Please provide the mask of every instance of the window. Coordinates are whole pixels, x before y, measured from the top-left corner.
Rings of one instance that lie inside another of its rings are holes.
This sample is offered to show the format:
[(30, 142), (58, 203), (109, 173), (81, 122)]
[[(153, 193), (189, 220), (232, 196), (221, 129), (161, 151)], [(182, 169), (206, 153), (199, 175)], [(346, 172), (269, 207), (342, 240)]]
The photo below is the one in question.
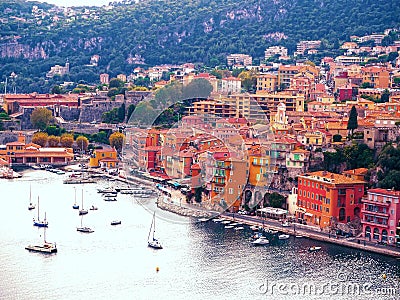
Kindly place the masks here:
[(228, 192), (230, 193), (228, 194), (233, 194), (233, 188), (229, 188)]

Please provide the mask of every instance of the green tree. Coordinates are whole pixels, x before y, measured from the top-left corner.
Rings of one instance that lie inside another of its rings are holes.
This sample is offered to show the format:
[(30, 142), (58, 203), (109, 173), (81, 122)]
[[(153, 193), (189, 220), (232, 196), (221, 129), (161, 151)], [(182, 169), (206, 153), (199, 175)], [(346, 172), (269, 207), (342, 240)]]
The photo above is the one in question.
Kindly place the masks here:
[(45, 108), (38, 108), (34, 109), (31, 115), (30, 120), (35, 129), (43, 130), (48, 126), (53, 119), (52, 112), (49, 110)]
[(269, 202), (271, 206), (271, 207), (278, 208), (282, 208), (283, 205), (286, 201), (285, 197), (280, 194), (276, 192), (273, 192), (273, 193), (269, 195)]
[(48, 138), (48, 134), (44, 132), (36, 132), (32, 137), (32, 143), (39, 145), (43, 147), (45, 147), (47, 144)]
[(389, 100), (390, 95), (390, 91), (387, 89), (385, 89), (381, 95), (380, 102), (383, 103), (388, 102)]
[(122, 104), (118, 109), (117, 115), (119, 123), (120, 122), (121, 123), (125, 121), (125, 109), (126, 111), (125, 103), (122, 103)]
[(61, 135), (60, 139), (60, 143), (62, 147), (71, 148), (74, 142), (74, 138), (73, 134), (69, 133), (65, 133)]
[(118, 89), (124, 86), (124, 81), (123, 83), (120, 79), (114, 78), (112, 78), (109, 82), (109, 87), (110, 89), (114, 88)]
[(119, 154), (122, 150), (122, 148), (124, 144), (125, 139), (125, 135), (124, 134), (117, 131), (117, 132), (112, 133), (109, 138), (110, 145), (116, 149)]
[(355, 106), (352, 106), (349, 117), (348, 121), (347, 128), (350, 132), (351, 134), (351, 136), (356, 128), (357, 130), (358, 124), (357, 116), (358, 117), (357, 111)]
[(48, 143), (49, 147), (58, 147), (58, 146), (60, 142), (60, 137), (52, 135), (51, 135), (49, 136), (48, 137)]
[(333, 136), (333, 142), (341, 142), (342, 140), (342, 136), (340, 134), (336, 134), (334, 135)]
[(128, 123), (130, 119), (132, 114), (133, 113), (135, 109), (135, 105), (131, 104), (128, 106), (127, 115), (127, 121)]

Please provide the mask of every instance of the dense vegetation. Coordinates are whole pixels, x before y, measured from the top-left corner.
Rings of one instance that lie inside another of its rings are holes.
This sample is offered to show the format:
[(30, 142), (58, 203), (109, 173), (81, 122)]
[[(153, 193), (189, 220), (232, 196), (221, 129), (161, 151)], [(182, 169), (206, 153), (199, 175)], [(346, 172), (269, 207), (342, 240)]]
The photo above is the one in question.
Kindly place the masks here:
[[(136, 4), (119, 4), (108, 10), (103, 7), (91, 7), (87, 14), (84, 8), (75, 8), (75, 13), (66, 14), (62, 9), (54, 9), (48, 14), (33, 13), (32, 8), (34, 4), (47, 13), (52, 5), (20, 0), (5, 0), (0, 3), (0, 52), (0, 76), (2, 81), (13, 72), (18, 75), (10, 84), (22, 91), (49, 92), (55, 83), (66, 81), (98, 83), (100, 73), (107, 72), (113, 77), (120, 73), (130, 74), (137, 63), (154, 64), (194, 62), (207, 67), (226, 64), (226, 55), (233, 53), (245, 53), (253, 56), (256, 63), (263, 58), (265, 48), (272, 45), (282, 45), (287, 47), (292, 54), (299, 40), (322, 39), (322, 55), (337, 53), (338, 45), (353, 35), (364, 35), (400, 26), (400, 7), (396, 0), (317, 0), (245, 1), (229, 0), (159, 1), (143, 0)], [(68, 57), (70, 64), (70, 75), (48, 79), (44, 76), (54, 64), (64, 65)], [(98, 65), (88, 65), (93, 54), (100, 55)], [(16, 42), (19, 46), (18, 51), (14, 48)]]

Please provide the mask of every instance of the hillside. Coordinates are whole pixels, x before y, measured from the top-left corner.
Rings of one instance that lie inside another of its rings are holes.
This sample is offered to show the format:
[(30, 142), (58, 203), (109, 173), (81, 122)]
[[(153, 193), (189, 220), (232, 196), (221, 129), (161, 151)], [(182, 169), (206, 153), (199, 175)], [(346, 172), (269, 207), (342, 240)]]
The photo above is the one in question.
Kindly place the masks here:
[[(398, 28), (400, 23), (400, 7), (395, 0), (248, 0), (232, 0), (156, 1), (146, 0), (131, 4), (117, 4), (111, 8), (100, 7), (78, 8), (69, 11), (46, 4), (16, 0), (5, 0), (0, 3), (0, 75), (3, 81), (6, 75), (14, 72), (19, 75), (20, 86), (27, 86), (27, 90), (32, 89), (37, 85), (54, 64), (64, 65), (67, 57), (71, 67), (70, 76), (64, 80), (97, 82), (99, 72), (107, 72), (112, 76), (121, 73), (129, 74), (137, 63), (152, 64), (194, 62), (212, 66), (224, 64), (226, 55), (233, 53), (244, 53), (252, 55), (256, 60), (262, 59), (265, 48), (272, 45), (285, 45), (292, 54), (299, 40), (322, 39), (324, 50), (332, 50), (341, 42), (349, 39), (349, 35), (363, 35), (382, 31), (387, 28)], [(87, 66), (93, 54), (100, 55), (98, 66)], [(31, 10), (35, 4), (39, 9)]]

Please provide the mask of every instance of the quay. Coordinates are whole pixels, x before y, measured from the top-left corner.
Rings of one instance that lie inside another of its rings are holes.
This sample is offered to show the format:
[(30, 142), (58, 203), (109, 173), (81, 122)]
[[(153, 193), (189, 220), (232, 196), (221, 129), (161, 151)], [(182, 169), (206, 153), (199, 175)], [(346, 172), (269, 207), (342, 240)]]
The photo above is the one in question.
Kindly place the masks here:
[(283, 227), (278, 221), (269, 219), (261, 219), (253, 216), (232, 214), (230, 213), (220, 214), (225, 219), (237, 222), (239, 221), (250, 226), (259, 226), (260, 228), (265, 227), (287, 234), (297, 236), (295, 235), (300, 235), (306, 238), (353, 248), (390, 256), (400, 258), (400, 248), (396, 248), (391, 246), (377, 246), (370, 242), (354, 237), (345, 239), (343, 238), (338, 238), (334, 235), (316, 231), (314, 229), (310, 229), (305, 225), (294, 223), (292, 223), (290, 227)]

